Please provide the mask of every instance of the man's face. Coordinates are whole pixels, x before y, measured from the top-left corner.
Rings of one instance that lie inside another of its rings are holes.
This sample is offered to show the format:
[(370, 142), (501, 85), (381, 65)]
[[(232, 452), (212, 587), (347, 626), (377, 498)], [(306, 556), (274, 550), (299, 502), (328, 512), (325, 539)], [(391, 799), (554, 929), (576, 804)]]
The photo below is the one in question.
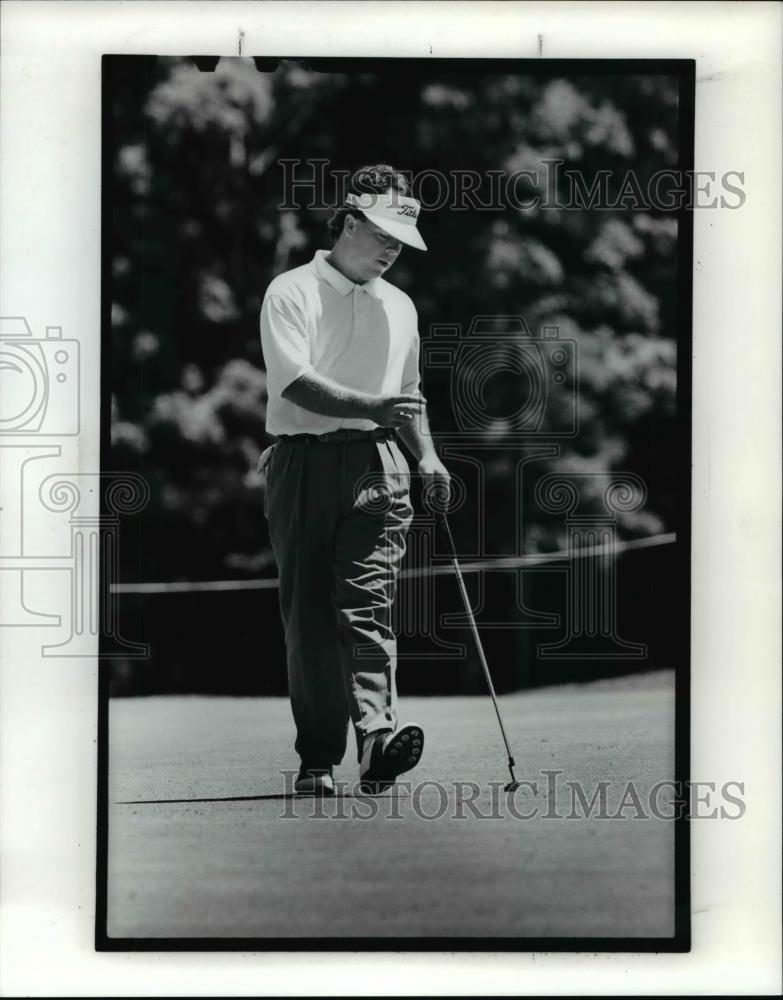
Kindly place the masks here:
[(346, 227), (350, 229), (351, 237), (350, 243), (352, 264), (357, 273), (367, 280), (385, 273), (398, 257), (402, 248), (401, 241), (389, 235), (369, 220), (351, 216), (346, 221)]

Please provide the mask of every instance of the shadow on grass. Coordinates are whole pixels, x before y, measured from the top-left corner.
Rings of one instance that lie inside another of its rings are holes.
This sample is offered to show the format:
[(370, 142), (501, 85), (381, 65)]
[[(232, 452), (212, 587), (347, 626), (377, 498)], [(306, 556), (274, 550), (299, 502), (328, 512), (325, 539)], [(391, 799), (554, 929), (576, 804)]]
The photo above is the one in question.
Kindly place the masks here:
[(318, 797), (326, 801), (333, 801), (343, 799), (377, 799), (381, 798), (388, 799), (402, 797), (399, 792), (388, 795), (378, 796), (345, 793), (315, 797), (317, 796), (295, 793), (278, 793), (254, 796), (241, 796), (156, 800), (131, 800), (117, 801), (114, 805), (173, 804), (189, 804), (219, 802), (244, 802), (278, 800), (288, 800), (311, 801)]

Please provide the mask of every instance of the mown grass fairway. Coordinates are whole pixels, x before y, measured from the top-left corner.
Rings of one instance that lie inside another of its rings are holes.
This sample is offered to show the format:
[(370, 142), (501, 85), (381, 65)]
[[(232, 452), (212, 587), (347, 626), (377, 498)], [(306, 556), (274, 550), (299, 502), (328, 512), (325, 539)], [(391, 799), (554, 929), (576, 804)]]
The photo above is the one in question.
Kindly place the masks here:
[[(633, 781), (643, 803), (651, 786), (673, 778), (674, 688), (670, 671), (640, 677), (537, 690), (500, 699), (521, 780), (538, 781), (538, 789), (520, 788), (512, 803), (519, 813), (539, 812), (534, 819), (517, 819), (500, 787), (509, 777), (490, 698), (401, 698), (401, 718), (421, 723), (426, 733), (424, 758), (395, 791), (373, 800), (350, 794), (357, 777), (353, 742), (337, 774), (349, 794), (323, 802), (287, 797), (283, 772), (297, 768), (288, 700), (173, 697), (114, 700), (110, 712), (108, 933), (110, 937), (569, 937), (669, 937), (674, 929), (673, 823), (662, 819), (634, 819), (630, 805), (623, 819), (545, 819), (546, 811), (571, 814), (572, 794), (565, 781), (580, 781), (589, 799), (599, 781), (608, 781), (609, 813), (615, 812), (628, 781)], [(560, 771), (556, 804), (548, 802), (546, 771)]]

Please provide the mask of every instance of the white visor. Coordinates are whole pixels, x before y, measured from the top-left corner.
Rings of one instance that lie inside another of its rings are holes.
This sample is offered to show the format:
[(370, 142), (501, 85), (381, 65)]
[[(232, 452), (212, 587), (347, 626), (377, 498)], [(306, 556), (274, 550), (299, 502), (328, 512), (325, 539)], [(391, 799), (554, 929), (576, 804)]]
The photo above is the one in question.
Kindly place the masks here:
[(359, 195), (349, 193), (346, 197), (346, 204), (361, 210), (367, 218), (385, 232), (405, 244), (420, 250), (428, 250), (417, 228), (417, 221), (421, 206), (419, 202), (415, 199), (401, 195), (398, 191), (392, 189), (386, 192), (377, 194), (366, 193)]

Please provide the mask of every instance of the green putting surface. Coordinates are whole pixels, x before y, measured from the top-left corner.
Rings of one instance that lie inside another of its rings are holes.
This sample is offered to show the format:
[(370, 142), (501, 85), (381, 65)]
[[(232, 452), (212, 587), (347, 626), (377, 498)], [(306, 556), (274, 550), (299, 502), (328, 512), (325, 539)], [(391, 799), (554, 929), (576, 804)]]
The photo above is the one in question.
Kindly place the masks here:
[[(501, 708), (517, 762), (517, 779), (538, 784), (518, 790), (511, 799), (501, 790), (508, 777), (505, 755), (490, 697), (401, 698), (401, 720), (421, 723), (426, 735), (422, 762), (402, 778), (396, 790), (373, 800), (358, 793), (354, 742), (335, 777), (345, 783), (345, 795), (321, 802), (287, 795), (296, 765), (288, 700), (168, 697), (113, 700), (110, 709), (108, 935), (121, 938), (192, 937), (670, 937), (674, 930), (674, 842), (672, 821), (651, 817), (648, 801), (650, 787), (674, 777), (674, 683), (669, 671), (616, 680), (545, 689), (501, 697)], [(607, 782), (605, 816), (616, 815), (626, 793), (624, 818), (584, 818), (568, 782), (580, 782), (589, 801), (601, 781)], [(642, 820), (626, 789), (632, 780), (646, 817)]]

